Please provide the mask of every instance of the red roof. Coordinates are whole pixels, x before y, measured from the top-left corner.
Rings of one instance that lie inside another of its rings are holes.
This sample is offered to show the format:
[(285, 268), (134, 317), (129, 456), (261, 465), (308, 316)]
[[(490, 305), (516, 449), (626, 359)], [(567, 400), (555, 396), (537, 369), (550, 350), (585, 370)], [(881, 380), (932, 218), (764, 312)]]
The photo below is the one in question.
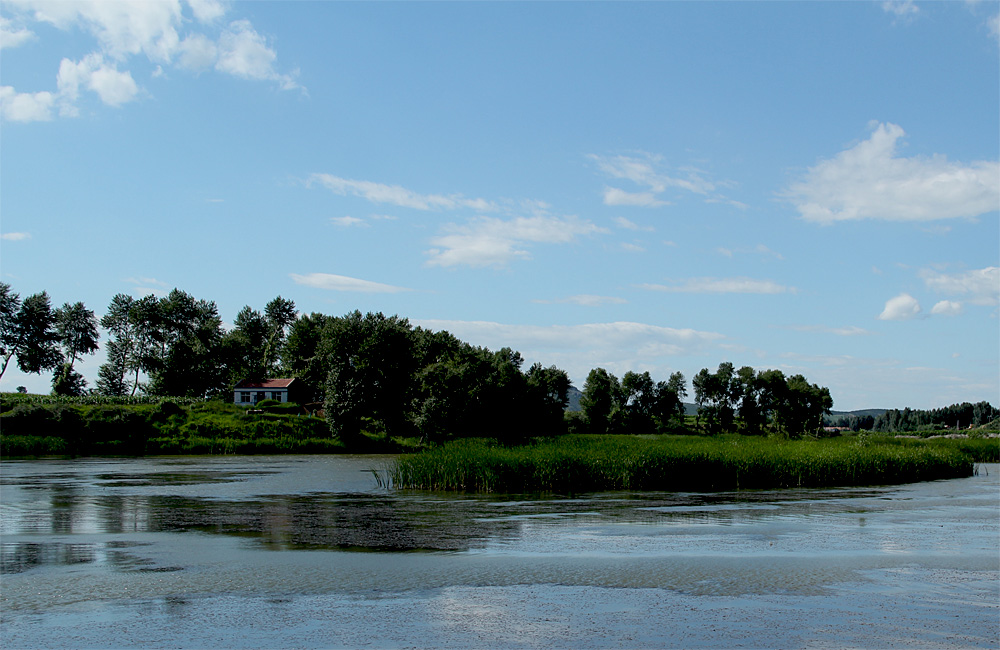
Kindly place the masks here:
[(240, 382), (235, 386), (235, 389), (278, 389), (287, 388), (294, 380), (294, 378), (272, 378), (274, 379), (254, 380), (247, 379)]

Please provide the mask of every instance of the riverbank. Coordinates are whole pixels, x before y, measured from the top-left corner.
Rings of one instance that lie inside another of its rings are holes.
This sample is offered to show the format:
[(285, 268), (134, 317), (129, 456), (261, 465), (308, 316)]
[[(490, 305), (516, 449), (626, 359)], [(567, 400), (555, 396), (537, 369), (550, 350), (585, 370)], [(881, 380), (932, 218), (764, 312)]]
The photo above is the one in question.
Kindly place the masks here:
[(341, 453), (349, 450), (332, 435), (325, 419), (314, 416), (300, 406), (275, 403), (251, 410), (235, 404), (181, 399), (123, 398), (53, 398), (49, 400), (34, 395), (23, 399), (5, 393), (0, 404), (0, 453), (4, 458), (55, 455), (71, 456), (121, 455), (134, 456), (171, 454)]

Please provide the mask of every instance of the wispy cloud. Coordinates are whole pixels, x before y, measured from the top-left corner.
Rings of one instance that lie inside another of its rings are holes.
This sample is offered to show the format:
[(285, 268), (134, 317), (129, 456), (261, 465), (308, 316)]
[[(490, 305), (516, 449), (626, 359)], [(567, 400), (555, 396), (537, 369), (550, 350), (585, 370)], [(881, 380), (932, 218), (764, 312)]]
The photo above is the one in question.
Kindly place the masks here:
[(334, 224), (341, 227), (362, 226), (367, 226), (363, 219), (349, 216), (344, 216), (342, 217), (334, 217), (329, 220)]
[(446, 330), (471, 343), (495, 349), (507, 346), (520, 351), (528, 361), (537, 360), (549, 364), (554, 363), (567, 371), (579, 387), (590, 370), (600, 366), (618, 374), (631, 370), (649, 370), (665, 379), (675, 357), (701, 353), (708, 347), (715, 346), (725, 339), (722, 334), (691, 329), (673, 328), (634, 322), (620, 322), (546, 326), (507, 324), (483, 321), (417, 320), (413, 323), (431, 330)]
[(295, 283), (320, 289), (335, 291), (369, 293), (397, 293), (411, 291), (411, 289), (338, 275), (323, 273), (312, 273), (301, 275), (293, 273), (289, 275)]
[(926, 221), (954, 218), (971, 218), (1000, 209), (1000, 162), (980, 161), (966, 164), (951, 162), (941, 155), (905, 158), (896, 156), (897, 143), (904, 135), (903, 129), (893, 124), (878, 124), (868, 139), (809, 169), (803, 180), (790, 186), (782, 196), (794, 204), (803, 219), (823, 224), (849, 220), (874, 219), (893, 221)]
[(707, 173), (694, 167), (667, 169), (661, 156), (642, 152), (635, 155), (604, 156), (593, 154), (587, 155), (607, 177), (629, 182), (639, 187), (641, 191), (630, 191), (617, 187), (606, 186), (603, 191), (604, 204), (614, 206), (657, 207), (671, 203), (661, 196), (670, 190), (702, 196), (706, 202), (731, 203), (746, 207), (717, 193), (718, 187), (729, 184), (707, 179)]
[(493, 211), (497, 209), (496, 205), (484, 199), (469, 199), (457, 194), (447, 195), (418, 193), (397, 185), (390, 185), (369, 181), (348, 179), (324, 173), (313, 173), (306, 181), (307, 186), (318, 184), (339, 195), (351, 195), (360, 197), (374, 203), (387, 204), (420, 210), (451, 210), (462, 208), (483, 212)]
[(882, 3), (882, 8), (885, 12), (893, 15), (897, 18), (909, 18), (919, 14), (919, 9), (913, 0), (887, 0)]
[(677, 293), (706, 293), (769, 294), (796, 293), (796, 288), (779, 284), (769, 280), (759, 280), (745, 277), (725, 278), (717, 278), (703, 277), (675, 281), (670, 284), (640, 284), (639, 288), (655, 291)]
[(614, 220), (615, 224), (620, 228), (628, 230), (637, 231), (653, 232), (656, 229), (652, 226), (641, 226), (626, 218), (618, 216)]
[(502, 267), (517, 259), (525, 259), (531, 257), (528, 249), (531, 244), (546, 243), (568, 243), (580, 236), (605, 232), (591, 222), (574, 217), (535, 216), (531, 217), (519, 217), (507, 220), (498, 218), (480, 217), (461, 225), (451, 224), (445, 229), (449, 232), (431, 239), (432, 248), (427, 251), (428, 265), (446, 267), (462, 265), (477, 267), (495, 266)]
[(541, 304), (572, 304), (589, 307), (598, 307), (610, 304), (624, 304), (628, 302), (625, 299), (617, 297), (612, 297), (588, 294), (580, 294), (559, 299), (551, 300), (534, 300), (533, 302)]
[(994, 306), (1000, 304), (1000, 267), (988, 267), (960, 273), (947, 274), (931, 270), (923, 270), (919, 274), (929, 288), (939, 293), (947, 295), (965, 297), (969, 302), (979, 305)]
[(801, 326), (793, 326), (789, 328), (796, 331), (823, 333), (826, 334), (831, 334), (839, 336), (864, 336), (874, 334), (870, 331), (856, 326), (834, 327), (819, 325), (805, 325)]
[(19, 241), (26, 240), (31, 238), (31, 234), (27, 232), (11, 232), (0, 235), (0, 239), (7, 241)]

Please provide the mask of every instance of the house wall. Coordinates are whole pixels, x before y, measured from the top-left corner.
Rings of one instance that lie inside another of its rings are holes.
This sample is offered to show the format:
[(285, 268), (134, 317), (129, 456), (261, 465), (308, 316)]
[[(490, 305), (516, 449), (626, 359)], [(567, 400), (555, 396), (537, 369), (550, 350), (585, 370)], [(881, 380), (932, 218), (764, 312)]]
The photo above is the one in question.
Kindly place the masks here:
[[(234, 389), (234, 403), (238, 404), (251, 405), (256, 403), (265, 399), (273, 399), (285, 403), (289, 401), (287, 388), (273, 389)], [(247, 400), (242, 399), (244, 393), (249, 396)]]

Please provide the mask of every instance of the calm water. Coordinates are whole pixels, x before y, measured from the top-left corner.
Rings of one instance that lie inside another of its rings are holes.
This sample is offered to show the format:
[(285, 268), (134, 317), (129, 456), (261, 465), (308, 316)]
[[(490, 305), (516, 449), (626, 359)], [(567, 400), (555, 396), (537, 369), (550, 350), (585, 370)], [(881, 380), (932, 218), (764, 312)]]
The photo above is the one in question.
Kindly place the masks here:
[(886, 488), (720, 493), (618, 493), (541, 497), (478, 497), (380, 490), (370, 470), (381, 467), (385, 458), (358, 456), (281, 456), (4, 462), (0, 467), (0, 641), (2, 648), (313, 648), (555, 648), (1000, 648), (1000, 465), (981, 466), (977, 477)]

